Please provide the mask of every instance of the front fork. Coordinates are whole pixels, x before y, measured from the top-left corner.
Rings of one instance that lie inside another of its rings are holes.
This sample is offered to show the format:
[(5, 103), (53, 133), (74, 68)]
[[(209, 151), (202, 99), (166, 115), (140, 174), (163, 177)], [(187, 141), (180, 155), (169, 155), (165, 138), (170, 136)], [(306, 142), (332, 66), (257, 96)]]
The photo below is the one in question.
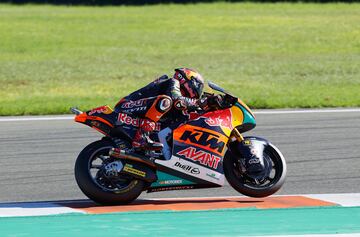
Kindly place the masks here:
[(244, 139), (240, 132), (236, 129), (238, 128), (234, 128), (231, 135), (231, 141), (233, 141), (237, 140), (238, 142), (242, 142)]

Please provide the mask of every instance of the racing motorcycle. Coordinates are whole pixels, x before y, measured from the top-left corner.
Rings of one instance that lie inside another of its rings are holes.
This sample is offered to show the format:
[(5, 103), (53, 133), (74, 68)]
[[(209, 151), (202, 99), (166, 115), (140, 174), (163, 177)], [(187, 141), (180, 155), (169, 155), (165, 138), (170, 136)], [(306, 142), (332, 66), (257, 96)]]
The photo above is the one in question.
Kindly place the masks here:
[[(209, 87), (220, 97), (214, 103), (213, 109), (185, 122), (174, 128), (169, 127), (163, 128), (157, 123), (158, 133), (151, 139), (156, 139), (163, 144), (163, 150), (139, 152), (131, 147), (132, 139), (141, 122), (141, 118), (137, 118), (125, 113), (116, 113), (108, 106), (103, 106), (84, 112), (76, 108), (71, 108), (72, 112), (76, 114), (74, 121), (90, 126), (104, 135), (101, 140), (96, 141), (86, 146), (78, 155), (75, 166), (75, 177), (79, 187), (85, 195), (95, 202), (105, 205), (124, 204), (132, 202), (144, 191), (151, 192), (220, 187), (224, 185), (226, 179), (231, 186), (241, 194), (252, 197), (266, 197), (278, 191), (284, 183), (286, 174), (286, 162), (280, 150), (265, 139), (253, 136), (243, 137), (242, 134), (254, 128), (256, 124), (254, 115), (246, 104), (214, 83), (208, 82)], [(205, 92), (204, 97), (214, 95)], [(251, 169), (254, 164), (257, 169)]]

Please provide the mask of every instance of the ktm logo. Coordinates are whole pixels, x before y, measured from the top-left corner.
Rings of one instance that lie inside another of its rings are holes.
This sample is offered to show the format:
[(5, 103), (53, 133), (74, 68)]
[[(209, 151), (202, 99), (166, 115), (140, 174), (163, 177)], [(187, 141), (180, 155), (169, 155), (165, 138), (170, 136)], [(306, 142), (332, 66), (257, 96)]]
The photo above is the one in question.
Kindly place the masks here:
[(225, 142), (221, 141), (219, 136), (211, 133), (195, 129), (193, 131), (185, 130), (181, 137), (180, 136), (180, 140), (193, 143), (193, 144), (197, 144), (202, 146), (212, 148), (210, 149), (217, 150), (221, 154), (225, 147)]

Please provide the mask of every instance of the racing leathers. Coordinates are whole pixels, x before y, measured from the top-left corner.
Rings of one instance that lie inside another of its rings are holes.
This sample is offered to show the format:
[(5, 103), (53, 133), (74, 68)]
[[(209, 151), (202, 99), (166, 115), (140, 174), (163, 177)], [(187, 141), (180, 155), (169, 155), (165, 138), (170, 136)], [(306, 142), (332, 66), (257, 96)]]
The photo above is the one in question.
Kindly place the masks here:
[(199, 107), (199, 99), (184, 97), (181, 92), (179, 81), (164, 75), (142, 88), (134, 92), (120, 100), (115, 107), (115, 112), (120, 113), (130, 114), (143, 119), (141, 120), (138, 131), (137, 131), (133, 140), (132, 145), (135, 148), (154, 150), (160, 150), (163, 144), (152, 141), (149, 137), (149, 133), (155, 130), (155, 124), (158, 122), (170, 124), (175, 122), (179, 117), (187, 112), (196, 111)]

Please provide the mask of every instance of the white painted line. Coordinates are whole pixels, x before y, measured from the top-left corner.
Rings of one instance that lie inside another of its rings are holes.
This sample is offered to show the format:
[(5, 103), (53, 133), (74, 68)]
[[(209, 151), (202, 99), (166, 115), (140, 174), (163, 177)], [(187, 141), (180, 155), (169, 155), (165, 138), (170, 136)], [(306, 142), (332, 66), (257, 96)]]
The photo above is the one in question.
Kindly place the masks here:
[(320, 199), (324, 201), (332, 202), (345, 207), (349, 207), (360, 206), (360, 193), (354, 193), (352, 194), (317, 194), (305, 195), (303, 196), (315, 199)]
[[(83, 203), (92, 202), (89, 200), (64, 200), (66, 201), (46, 202), (39, 202), (17, 203), (0, 203), (0, 217), (28, 216), (33, 216), (52, 215), (70, 213), (80, 213), (87, 214), (86, 212), (76, 209), (68, 207), (62, 206), (62, 204), (71, 203)], [(342, 206), (347, 207), (360, 206), (360, 193), (347, 193), (343, 194), (318, 194), (296, 195), (275, 195), (271, 197), (292, 196), (301, 196), (316, 199), (333, 203)], [(207, 197), (193, 197), (171, 198), (159, 198), (141, 199), (144, 200), (155, 200), (162, 201), (177, 200), (181, 201), (186, 200), (197, 200), (201, 199), (210, 200), (219, 199), (242, 198), (249, 198), (245, 196), (240, 195), (238, 196)]]
[[(313, 113), (348, 113), (359, 112), (360, 114), (360, 108), (356, 108), (348, 109), (338, 108), (340, 109), (323, 109), (293, 110), (282, 110), (278, 109), (272, 110), (271, 109), (267, 110), (254, 110), (254, 114), (261, 114), (265, 115), (270, 114), (276, 115), (277, 114), (292, 114)], [(60, 120), (70, 120), (74, 119), (75, 115), (66, 115), (62, 116), (29, 116), (25, 117), (19, 116), (15, 117), (9, 116), (11, 117), (4, 116), (6, 117), (0, 117), (0, 122), (12, 122), (33, 121), (48, 121), (55, 120), (53, 121)]]
[(71, 213), (81, 213), (86, 214), (86, 212), (63, 206), (52, 203), (46, 202), (40, 202), (36, 203), (18, 203), (4, 204), (0, 204), (0, 217), (5, 217), (28, 216), (36, 216), (53, 215)]
[(55, 116), (51, 117), (47, 116), (40, 116), (26, 117), (22, 117), (18, 116), (20, 117), (6, 117), (0, 118), (0, 122), (14, 122), (31, 121), (43, 121), (60, 120), (69, 120), (74, 119), (75, 116)]
[[(355, 207), (360, 206), (360, 193), (340, 193), (336, 194), (302, 194), (280, 195), (272, 195), (271, 197), (297, 196), (299, 196), (311, 198), (333, 203), (341, 206), (348, 207)], [(145, 200), (155, 200), (159, 201), (164, 200), (162, 201), (171, 200), (175, 201), (178, 200), (192, 200), (196, 199), (200, 200), (213, 199), (219, 199), (246, 198), (250, 198), (246, 196), (238, 195), (240, 196), (228, 196), (206, 197), (190, 197), (168, 198), (160, 198), (142, 199)]]

